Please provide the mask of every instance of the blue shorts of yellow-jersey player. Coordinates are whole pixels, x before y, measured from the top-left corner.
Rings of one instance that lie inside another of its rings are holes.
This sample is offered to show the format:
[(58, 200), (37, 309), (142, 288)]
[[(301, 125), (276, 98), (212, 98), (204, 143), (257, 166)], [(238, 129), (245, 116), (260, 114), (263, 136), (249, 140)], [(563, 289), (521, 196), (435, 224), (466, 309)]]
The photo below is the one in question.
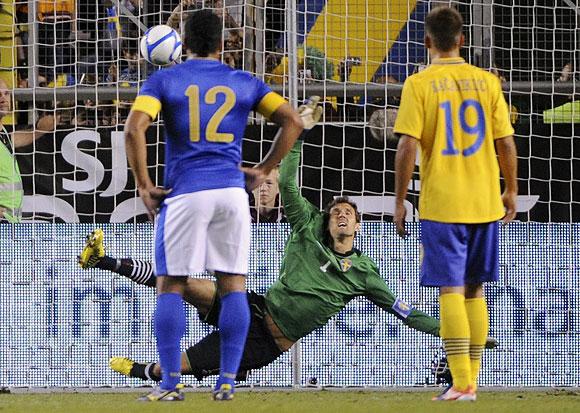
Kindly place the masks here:
[(487, 282), (497, 281), (499, 276), (499, 225), (497, 221), (479, 224), (455, 224), (421, 220), (421, 240), (423, 251), (423, 257), (421, 267), (421, 285), (429, 287), (456, 287), (466, 285), (475, 285)]

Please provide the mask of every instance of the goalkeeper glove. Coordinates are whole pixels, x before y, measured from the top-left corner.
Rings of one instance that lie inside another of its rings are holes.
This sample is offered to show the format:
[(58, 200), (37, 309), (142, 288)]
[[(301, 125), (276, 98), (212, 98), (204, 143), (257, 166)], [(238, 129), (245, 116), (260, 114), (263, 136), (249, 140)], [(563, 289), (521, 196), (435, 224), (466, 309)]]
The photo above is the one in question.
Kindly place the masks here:
[(305, 131), (312, 129), (316, 125), (320, 119), (322, 115), (323, 110), (322, 106), (319, 106), (320, 96), (310, 96), (303, 104), (299, 106), (298, 111), (302, 121), (303, 125)]

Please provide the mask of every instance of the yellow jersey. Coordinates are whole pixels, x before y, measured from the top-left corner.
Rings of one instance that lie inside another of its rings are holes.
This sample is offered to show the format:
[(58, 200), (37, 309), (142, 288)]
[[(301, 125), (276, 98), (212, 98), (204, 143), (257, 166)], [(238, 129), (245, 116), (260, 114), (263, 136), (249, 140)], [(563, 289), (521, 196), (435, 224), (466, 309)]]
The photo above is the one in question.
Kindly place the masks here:
[(408, 135), (419, 140), (421, 151), (420, 169), (421, 187), (419, 206), (420, 219), (451, 223), (483, 223), (498, 220), (505, 214), (501, 196), (499, 169), (493, 140), (513, 135), (514, 131), (510, 122), (509, 110), (502, 93), (500, 80), (494, 75), (467, 63), (461, 58), (443, 58), (434, 60), (428, 68), (409, 77), (404, 83), (400, 106), (394, 128), (394, 133)]

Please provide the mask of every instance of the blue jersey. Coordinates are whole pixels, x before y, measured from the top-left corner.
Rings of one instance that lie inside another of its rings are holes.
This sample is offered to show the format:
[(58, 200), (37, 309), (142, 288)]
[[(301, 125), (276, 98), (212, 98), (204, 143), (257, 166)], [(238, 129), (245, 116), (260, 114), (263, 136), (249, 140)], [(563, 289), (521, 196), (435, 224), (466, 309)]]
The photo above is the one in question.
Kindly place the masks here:
[(169, 197), (204, 190), (232, 187), (245, 187), (244, 175), (240, 170), (242, 141), (250, 111), (256, 110), (268, 117), (286, 100), (272, 92), (265, 83), (246, 72), (232, 69), (216, 60), (204, 59), (190, 59), (183, 63), (154, 73), (144, 84), (132, 108), (148, 114), (154, 119), (161, 110), (164, 120), (166, 141), (164, 187), (173, 189)]

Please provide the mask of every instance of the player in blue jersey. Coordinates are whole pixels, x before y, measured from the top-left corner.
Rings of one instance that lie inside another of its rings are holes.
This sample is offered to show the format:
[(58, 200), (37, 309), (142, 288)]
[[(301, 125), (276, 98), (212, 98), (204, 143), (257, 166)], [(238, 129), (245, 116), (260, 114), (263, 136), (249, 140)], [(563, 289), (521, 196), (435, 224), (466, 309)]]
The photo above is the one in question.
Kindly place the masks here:
[[(177, 388), (180, 378), (180, 341), (185, 329), (185, 314), (182, 299), (188, 276), (210, 271), (216, 276), (221, 305), (218, 324), (221, 335), (220, 375), (214, 391), (214, 400), (230, 400), (233, 396), (233, 386), (243, 351), (250, 320), (249, 308), (245, 292), (245, 276), (247, 272), (250, 231), (250, 217), (247, 191), (258, 186), (291, 148), (302, 131), (302, 124), (298, 113), (280, 96), (274, 93), (263, 82), (247, 73), (232, 69), (219, 61), (222, 44), (222, 21), (208, 9), (192, 13), (185, 24), (184, 43), (188, 57), (186, 62), (155, 73), (145, 82), (133, 106), (125, 127), (127, 154), (139, 192), (150, 217), (155, 216), (155, 240), (154, 263), (157, 276), (157, 305), (154, 317), (154, 324), (160, 361), (163, 367), (160, 387), (141, 399), (145, 401), (174, 401), (183, 399), (183, 395)], [(254, 168), (240, 168), (242, 140), (249, 113), (255, 110), (282, 127), (264, 160)], [(156, 187), (150, 179), (147, 168), (145, 132), (160, 111), (164, 115), (166, 140), (164, 188)]]

